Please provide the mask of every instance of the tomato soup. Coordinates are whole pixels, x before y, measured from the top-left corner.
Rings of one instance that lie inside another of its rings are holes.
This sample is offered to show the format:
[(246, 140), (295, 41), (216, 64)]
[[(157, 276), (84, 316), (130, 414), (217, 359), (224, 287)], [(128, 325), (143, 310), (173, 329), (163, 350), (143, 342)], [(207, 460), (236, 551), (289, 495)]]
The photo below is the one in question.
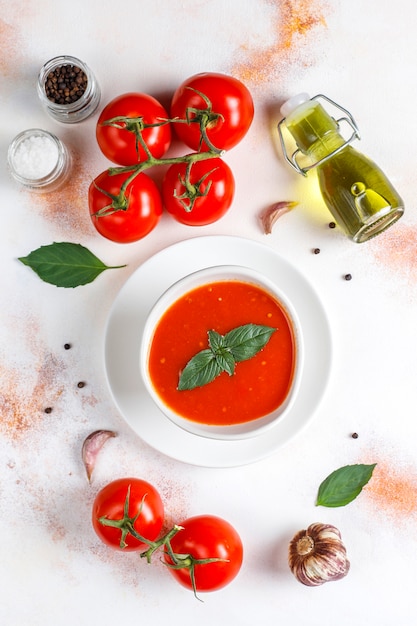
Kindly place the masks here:
[[(268, 292), (253, 284), (239, 280), (219, 280), (191, 290), (174, 302), (161, 318), (152, 337), (148, 360), (148, 370), (154, 388), (164, 403), (180, 416), (201, 424), (223, 426), (245, 423), (269, 414), (283, 404), (290, 390), (295, 370), (296, 346), (293, 326), (283, 306)], [(250, 359), (236, 363), (234, 375), (223, 372), (209, 384), (180, 392), (177, 388), (180, 374), (189, 360), (201, 350), (208, 348), (208, 331), (213, 330), (223, 335), (235, 328), (247, 324), (256, 324), (268, 326), (276, 329), (264, 348)]]

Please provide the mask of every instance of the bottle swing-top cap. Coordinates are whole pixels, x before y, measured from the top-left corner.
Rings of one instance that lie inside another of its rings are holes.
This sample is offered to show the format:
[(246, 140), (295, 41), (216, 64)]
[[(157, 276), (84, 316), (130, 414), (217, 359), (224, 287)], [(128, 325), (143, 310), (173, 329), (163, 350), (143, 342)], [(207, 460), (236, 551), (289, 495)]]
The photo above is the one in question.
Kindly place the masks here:
[(280, 109), (280, 113), (284, 118), (286, 117), (299, 106), (305, 102), (309, 101), (311, 99), (308, 93), (303, 92), (291, 97), (287, 101), (283, 103)]
[[(292, 97), (284, 102), (280, 109), (283, 118), (278, 124), (278, 132), (284, 156), (288, 163), (299, 173), (305, 176), (309, 170), (316, 167), (333, 156), (355, 140), (360, 138), (359, 130), (353, 117), (348, 111), (326, 96), (319, 94), (311, 98), (307, 93), (303, 92)], [(306, 104), (306, 110), (316, 106), (320, 107), (320, 103), (315, 102), (320, 99), (323, 99), (334, 108), (340, 111), (343, 115), (339, 119), (335, 119), (322, 108), (323, 115), (327, 115), (329, 126), (333, 125), (334, 129), (339, 129), (342, 122), (350, 126), (351, 134), (347, 139), (342, 138), (342, 143), (338, 145), (335, 149), (317, 161), (313, 163), (302, 167), (298, 162), (298, 157), (304, 152), (298, 145), (296, 150), (289, 155), (285, 139), (282, 130), (285, 125), (287, 134), (291, 134), (288, 129), (286, 122), (290, 122), (287, 118), (291, 118), (291, 122), (294, 125), (293, 115), (300, 106), (302, 112), (304, 109), (303, 104)]]

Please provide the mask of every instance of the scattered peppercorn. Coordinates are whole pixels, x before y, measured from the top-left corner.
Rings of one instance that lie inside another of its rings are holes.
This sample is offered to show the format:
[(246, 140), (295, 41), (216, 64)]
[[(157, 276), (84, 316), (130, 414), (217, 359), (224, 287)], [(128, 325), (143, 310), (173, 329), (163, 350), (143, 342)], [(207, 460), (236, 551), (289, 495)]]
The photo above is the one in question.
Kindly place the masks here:
[(352, 436), (353, 439), (357, 439), (359, 436), (357, 432), (353, 432), (351, 436)]
[(44, 87), (47, 98), (52, 102), (63, 105), (72, 104), (81, 98), (87, 87), (88, 80), (86, 74), (78, 66), (67, 64), (55, 68), (48, 75)]
[(78, 382), (77, 386), (78, 388), (82, 388), (84, 387), (86, 383), (82, 381)]
[(329, 228), (334, 229), (336, 227), (336, 223), (334, 222), (330, 222), (329, 224)]
[(316, 248), (313, 250), (314, 254), (319, 254), (320, 252), (320, 248)]
[(64, 345), (64, 349), (67, 350), (71, 349), (71, 344), (69, 343), (65, 343)]
[(344, 277), (346, 281), (350, 281), (352, 279), (352, 275), (349, 273), (344, 276)]
[(52, 407), (46, 407), (44, 411), (46, 414), (50, 414), (52, 411)]

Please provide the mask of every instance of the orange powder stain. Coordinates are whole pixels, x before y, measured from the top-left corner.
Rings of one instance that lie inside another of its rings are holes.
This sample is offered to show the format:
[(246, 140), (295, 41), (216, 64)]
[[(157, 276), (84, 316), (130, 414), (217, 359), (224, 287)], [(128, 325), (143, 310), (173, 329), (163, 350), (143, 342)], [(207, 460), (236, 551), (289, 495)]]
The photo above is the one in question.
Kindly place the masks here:
[(57, 232), (67, 235), (90, 235), (95, 232), (89, 216), (88, 203), (88, 189), (93, 177), (83, 159), (76, 153), (71, 150), (72, 166), (69, 180), (57, 191), (39, 194), (30, 194), (31, 203), (39, 209), (43, 217), (51, 223)]
[(281, 0), (277, 5), (277, 16), (276, 23), (277, 29), (280, 34), (280, 49), (286, 49), (290, 48), (298, 36), (303, 36), (318, 26), (326, 26), (326, 21), (323, 14), (323, 4), (309, 0)]
[(22, 44), (19, 29), (15, 26), (7, 22), (0, 18), (0, 38), (1, 44), (0, 67), (0, 74), (4, 76), (14, 76), (17, 72), (22, 60)]
[(270, 80), (272, 76), (282, 72), (286, 65), (301, 61), (303, 66), (312, 65), (311, 49), (303, 56), (302, 49), (308, 35), (319, 28), (327, 27), (325, 14), (328, 9), (327, 4), (319, 0), (265, 0), (268, 4), (274, 7), (273, 28), (275, 36), (271, 45), (265, 49), (245, 50), (246, 58), (241, 62), (237, 63), (233, 70), (233, 74), (238, 76), (242, 81), (258, 85)]
[(401, 223), (397, 223), (373, 240), (369, 242), (370, 249), (379, 265), (389, 268), (411, 283), (417, 281), (417, 226)]
[(38, 358), (38, 362), (34, 361), (31, 367), (35, 372), (35, 379), (33, 383), (29, 383), (30, 375), (26, 376), (21, 369), (0, 367), (0, 431), (9, 438), (14, 440), (18, 439), (32, 428), (39, 424), (46, 415), (45, 409), (52, 406), (63, 392), (63, 388), (57, 379), (58, 373), (64, 369), (64, 365), (51, 354), (47, 353)]
[(409, 519), (417, 517), (417, 471), (413, 468), (397, 468), (392, 464), (383, 461), (379, 461), (376, 466), (371, 479), (363, 491), (363, 496), (370, 506), (379, 513), (386, 515), (393, 522), (400, 523)]

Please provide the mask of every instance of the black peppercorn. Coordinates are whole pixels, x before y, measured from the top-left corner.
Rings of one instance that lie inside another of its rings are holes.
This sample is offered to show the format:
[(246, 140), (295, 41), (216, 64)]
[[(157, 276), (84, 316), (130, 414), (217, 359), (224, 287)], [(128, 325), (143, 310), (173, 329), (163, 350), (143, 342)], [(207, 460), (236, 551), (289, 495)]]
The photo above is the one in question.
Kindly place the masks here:
[(52, 411), (52, 407), (46, 407), (44, 411), (46, 414), (50, 414)]
[(67, 350), (71, 349), (71, 344), (69, 343), (65, 343), (64, 345), (64, 349)]
[(320, 252), (320, 248), (316, 248), (313, 250), (314, 254), (319, 254)]
[(359, 436), (357, 432), (353, 432), (355, 433), (351, 433), (353, 434), (351, 435), (353, 439), (357, 439)]
[(350, 281), (352, 279), (352, 275), (349, 273), (344, 276), (344, 277), (346, 281)]
[(78, 388), (82, 388), (84, 387), (86, 383), (82, 381), (78, 382), (77, 386)]
[(334, 222), (330, 222), (329, 224), (329, 228), (334, 229), (336, 227), (336, 223)]
[(57, 67), (48, 74), (44, 87), (47, 98), (52, 102), (64, 105), (71, 104), (79, 100), (86, 90), (88, 81), (86, 74), (78, 67), (74, 65), (66, 64)]

